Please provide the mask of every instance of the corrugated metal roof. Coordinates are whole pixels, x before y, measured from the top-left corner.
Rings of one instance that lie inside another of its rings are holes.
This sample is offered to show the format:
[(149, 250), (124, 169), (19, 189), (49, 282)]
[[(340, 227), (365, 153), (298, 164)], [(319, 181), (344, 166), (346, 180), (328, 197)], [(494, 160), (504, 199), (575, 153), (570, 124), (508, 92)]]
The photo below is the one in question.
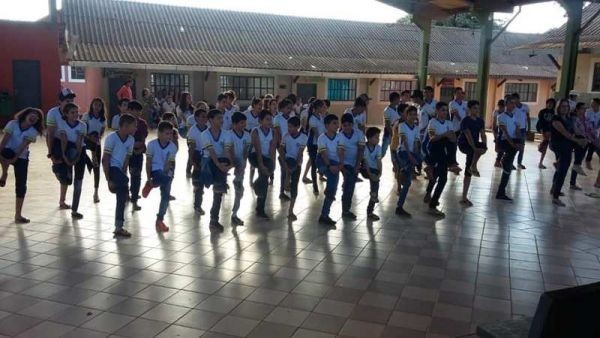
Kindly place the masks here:
[[(243, 68), (292, 71), (386, 74), (416, 74), (420, 44), (420, 30), (414, 25), (372, 23), (308, 18), (161, 5), (125, 1), (103, 0), (64, 0), (62, 14), (70, 35), (78, 36), (72, 60), (86, 62), (155, 64), (166, 65)], [(430, 54), (430, 74), (461, 73), (465, 75), (476, 75), (479, 50), (479, 31), (459, 28), (433, 27)], [(535, 41), (540, 35), (504, 33), (493, 43), (491, 76), (556, 77), (556, 69), (545, 56), (528, 57), (527, 52), (512, 50), (516, 46)]]

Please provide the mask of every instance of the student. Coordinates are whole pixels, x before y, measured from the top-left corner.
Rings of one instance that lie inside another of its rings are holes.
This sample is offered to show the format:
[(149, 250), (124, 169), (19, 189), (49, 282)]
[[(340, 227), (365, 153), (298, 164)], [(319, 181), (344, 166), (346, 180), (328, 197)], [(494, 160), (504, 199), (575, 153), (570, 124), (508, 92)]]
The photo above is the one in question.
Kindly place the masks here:
[(458, 145), (460, 150), (466, 155), (466, 159), (462, 198), (459, 202), (467, 206), (471, 206), (474, 204), (467, 198), (472, 176), (480, 177), (477, 167), (478, 160), (487, 150), (487, 140), (485, 132), (485, 123), (479, 114), (480, 105), (478, 101), (474, 100), (470, 100), (467, 104), (468, 109), (468, 113), (466, 117), (461, 120), (461, 133), (458, 138)]
[(436, 108), (437, 102), (434, 98), (434, 89), (430, 86), (425, 86), (423, 93), (419, 90), (414, 90), (412, 96), (413, 102), (418, 105), (419, 109), (419, 128), (421, 136), (422, 142), (427, 134), (427, 131), (430, 120), (434, 119), (436, 115)]
[[(452, 122), (452, 127), (454, 131), (457, 138), (460, 134), (461, 130), (461, 124), (462, 120), (466, 117), (468, 112), (467, 101), (465, 101), (465, 93), (461, 87), (456, 87), (454, 91), (454, 98), (449, 104), (450, 118)], [(455, 157), (450, 163), (451, 166), (453, 164), (458, 165)], [(450, 146), (454, 146), (454, 144)]]
[(224, 93), (227, 99), (227, 103), (226, 103), (228, 111), (229, 110), (233, 112), (231, 113), (236, 112), (241, 110), (237, 104), (237, 96), (235, 91), (233, 90), (229, 90)]
[(315, 164), (323, 174), (327, 177), (327, 181), (325, 191), (325, 197), (319, 221), (320, 224), (335, 228), (335, 221), (330, 218), (330, 210), (336, 194), (340, 171), (343, 170), (344, 149), (340, 141), (340, 136), (337, 131), (339, 128), (339, 120), (336, 115), (330, 114), (324, 117), (325, 132), (320, 135), (317, 142), (318, 146), (318, 156)]
[(130, 189), (132, 208), (133, 211), (138, 211), (142, 209), (138, 204), (141, 182), (141, 178), (143, 166), (144, 154), (146, 151), (146, 146), (145, 142), (148, 135), (148, 129), (146, 121), (142, 117), (142, 105), (136, 100), (128, 102), (128, 108), (129, 114), (133, 115), (137, 120), (137, 125), (134, 137), (135, 141), (134, 146), (133, 153), (130, 157), (128, 162), (129, 166), (129, 171), (131, 180)]
[(175, 164), (175, 160), (178, 149), (172, 141), (174, 127), (172, 123), (162, 120), (158, 126), (158, 137), (148, 143), (146, 157), (146, 167), (147, 181), (142, 192), (142, 196), (146, 198), (152, 189), (160, 187), (161, 197), (158, 211), (155, 226), (157, 232), (169, 232), (169, 227), (164, 224), (164, 216), (169, 205), (171, 186)]
[(172, 141), (179, 150), (179, 140), (180, 136), (178, 132), (178, 120), (175, 114), (173, 113), (164, 113), (162, 117), (161, 121), (166, 121), (172, 124), (173, 128), (172, 132), (171, 143)]
[(248, 110), (245, 111), (244, 114), (246, 117), (246, 131), (251, 132), (254, 128), (259, 127), (259, 113), (263, 110), (262, 101), (258, 98), (254, 97), (251, 101), (251, 104)]
[(448, 110), (448, 105), (444, 102), (438, 102), (436, 105), (436, 118), (429, 122), (428, 131), (429, 164), (433, 167), (433, 177), (429, 180), (424, 199), (424, 202), (429, 204), (429, 212), (436, 216), (445, 217), (444, 213), (436, 208), (439, 204), (439, 200), (447, 181), (448, 164), (452, 162), (452, 156), (450, 153), (454, 147), (448, 145), (451, 143), (456, 143), (456, 136), (454, 132), (450, 121), (447, 120)]
[(569, 102), (563, 99), (558, 103), (557, 114), (553, 117), (552, 124), (551, 148), (555, 153), (558, 161), (553, 179), (553, 184), (551, 189), (551, 193), (553, 197), (552, 203), (557, 206), (566, 206), (559, 198), (561, 194), (561, 190), (565, 180), (568, 170), (571, 164), (573, 148), (576, 145), (583, 147), (588, 143), (585, 139), (578, 139), (575, 135), (574, 125), (573, 121), (570, 117), (569, 106)]
[[(278, 149), (282, 149), (279, 146), (283, 140), (283, 138), (288, 132), (288, 121), (291, 116), (292, 109), (292, 105), (291, 101), (285, 99), (279, 102), (278, 107), (279, 112), (273, 119), (273, 128), (277, 141), (277, 145)], [(290, 197), (285, 194), (285, 190), (287, 177), (286, 174), (286, 170), (283, 170), (284, 166), (284, 157), (281, 152), (279, 159), (281, 170), (280, 190), (279, 199), (285, 201), (289, 201)]]
[[(58, 96), (59, 101), (59, 105), (52, 108), (47, 112), (46, 119), (46, 143), (48, 150), (47, 157), (51, 159), (53, 165), (61, 162), (62, 158), (60, 155), (60, 140), (58, 136), (57, 129), (59, 126), (65, 122), (63, 115), (64, 107), (68, 104), (73, 103), (76, 95), (73, 91), (67, 88), (61, 90)], [(55, 153), (59, 156), (54, 156)]]
[[(590, 107), (586, 113), (586, 119), (588, 123), (592, 127), (593, 131), (597, 134), (600, 129), (600, 98), (594, 98), (591, 102)], [(594, 143), (589, 143), (586, 148), (587, 154), (585, 159), (586, 163), (586, 167), (590, 170), (592, 169), (591, 161), (595, 152), (600, 155), (600, 149), (594, 146)]]
[(114, 130), (118, 130), (120, 125), (119, 121), (122, 114), (128, 113), (129, 111), (129, 104), (130, 100), (125, 98), (119, 100), (118, 106), (118, 110), (117, 114), (113, 115), (111, 119), (110, 128)]
[(311, 177), (310, 181), (306, 179), (308, 166), (304, 173), (303, 183), (311, 182), (313, 186), (313, 193), (318, 196), (319, 192), (317, 181), (317, 169), (316, 162), (318, 155), (318, 138), (325, 132), (324, 115), (327, 110), (327, 107), (323, 100), (317, 99), (309, 107), (307, 122), (308, 138), (307, 145), (310, 161), (309, 161)]
[(116, 95), (118, 100), (121, 100), (126, 99), (130, 101), (133, 100), (133, 95), (131, 87), (133, 84), (133, 80), (129, 79), (128, 78), (117, 92)]
[(217, 110), (222, 111), (220, 112), (224, 115), (227, 111), (228, 101), (228, 97), (224, 94), (226, 93), (222, 93), (218, 94), (215, 105)]
[[(530, 112), (529, 106), (521, 102), (520, 101), (520, 95), (517, 93), (513, 93), (512, 96), (515, 102), (515, 114), (517, 121), (519, 124), (521, 141), (523, 145), (525, 145), (525, 141), (528, 133), (531, 129)], [(527, 169), (522, 163), (524, 155), (524, 146), (519, 149), (517, 161), (519, 169)]]
[(232, 124), (231, 120), (233, 113), (239, 111), (239, 108), (233, 104), (236, 98), (234, 91), (228, 91), (224, 93), (223, 92), (224, 100), (218, 98), (219, 106), (223, 106), (223, 130), (231, 130)]
[[(210, 110), (209, 105), (204, 101), (199, 101), (195, 103), (194, 108), (194, 113), (198, 109), (202, 109), (207, 112)], [(193, 115), (189, 116), (186, 122), (186, 126), (188, 131), (192, 128), (192, 126), (196, 124), (196, 118), (194, 114), (191, 114)]]
[[(367, 143), (363, 152), (364, 166), (364, 172), (370, 183), (370, 197), (367, 209), (367, 216), (368, 220), (375, 221), (380, 220), (380, 217), (374, 213), (375, 204), (379, 202), (378, 195), (381, 175), (382, 173), (382, 164), (381, 160), (382, 156), (382, 150), (378, 143), (380, 138), (381, 130), (375, 127), (371, 127), (366, 130)], [(415, 110), (415, 116), (416, 114), (416, 108)]]
[(260, 126), (254, 129), (251, 134), (252, 142), (252, 149), (249, 158), (252, 165), (257, 168), (259, 177), (253, 183), (254, 190), (257, 197), (256, 214), (258, 217), (267, 219), (268, 217), (265, 212), (265, 207), (268, 191), (268, 178), (272, 175), (275, 168), (275, 161), (277, 141), (272, 128), (273, 120), (271, 113), (267, 110), (263, 110), (259, 115)]
[(587, 145), (594, 142), (594, 136), (593, 127), (588, 122), (585, 116), (586, 110), (585, 103), (581, 102), (576, 104), (575, 115), (572, 117), (574, 129), (574, 137), (582, 142), (586, 143), (583, 147), (577, 144), (574, 144), (574, 160), (571, 172), (570, 183), (570, 190), (581, 190), (583, 189), (576, 184), (578, 174), (583, 176), (587, 176), (581, 165), (582, 165), (586, 152)]
[[(383, 114), (384, 118), (384, 132), (382, 144), (382, 157), (384, 157), (391, 142), (392, 134), (392, 126), (401, 118), (397, 110), (398, 106), (400, 102), (400, 94), (397, 92), (393, 92), (389, 94), (389, 104), (384, 110)], [(392, 158), (395, 156), (391, 156)]]
[(505, 112), (506, 108), (505, 99), (500, 99), (497, 104), (497, 109), (493, 112), (492, 125), (492, 130), (494, 138), (495, 150), (497, 154), (495, 163), (494, 167), (498, 168), (502, 168), (501, 162), (504, 154), (500, 145), (501, 133), (498, 123), (498, 119), (499, 115)]
[(555, 113), (556, 101), (554, 98), (549, 98), (546, 102), (546, 107), (539, 112), (538, 116), (538, 120), (536, 126), (537, 131), (542, 134), (543, 140), (538, 147), (538, 151), (541, 153), (539, 162), (538, 167), (540, 169), (546, 169), (546, 167), (543, 163), (548, 147), (550, 141), (551, 131), (551, 127), (552, 119)]
[(360, 167), (364, 153), (365, 141), (365, 137), (361, 130), (354, 129), (354, 119), (351, 113), (347, 113), (342, 116), (342, 128), (339, 134), (339, 142), (344, 151), (342, 172), (344, 179), (342, 186), (342, 217), (345, 219), (356, 220), (357, 216), (351, 211), (353, 196)]
[(290, 195), (290, 204), (288, 210), (288, 218), (291, 222), (297, 220), (297, 216), (293, 212), (298, 192), (298, 185), (301, 172), (301, 167), (303, 160), (304, 147), (306, 147), (308, 136), (300, 131), (300, 120), (296, 115), (287, 119), (287, 132), (283, 137), (280, 147), (280, 155), (284, 158), (281, 171), (282, 171), (282, 176), (286, 176), (286, 182), (282, 184), (289, 187)]
[(359, 96), (355, 99), (353, 107), (346, 109), (345, 114), (349, 114), (353, 117), (353, 121), (354, 129), (359, 130), (364, 134), (366, 125), (366, 113), (367, 103), (364, 98)]
[(511, 171), (516, 169), (513, 165), (514, 159), (518, 150), (524, 146), (520, 141), (520, 125), (515, 115), (516, 111), (515, 104), (515, 100), (511, 95), (505, 99), (505, 111), (498, 115), (498, 120), (499, 136), (497, 144), (503, 154), (501, 162), (502, 166), (502, 174), (498, 190), (496, 195), (496, 199), (508, 201), (512, 201), (512, 199), (506, 195), (506, 190), (510, 177)]
[(192, 95), (188, 92), (184, 91), (180, 93), (179, 102), (175, 110), (179, 128), (178, 127), (179, 134), (185, 137), (187, 131), (186, 128), (186, 122), (190, 116), (193, 116), (194, 110)]
[(208, 118), (207, 111), (201, 108), (197, 108), (194, 113), (195, 123), (190, 129), (187, 135), (188, 151), (189, 156), (192, 160), (192, 182), (194, 189), (194, 209), (198, 214), (203, 215), (206, 213), (201, 208), (203, 193), (203, 185), (201, 181), (201, 171), (203, 163), (203, 158), (204, 156), (203, 151), (204, 147), (202, 134), (208, 129), (207, 124)]
[(120, 125), (118, 130), (109, 134), (105, 140), (104, 147), (104, 153), (102, 159), (103, 170), (108, 184), (109, 191), (116, 194), (115, 223), (115, 231), (113, 232), (116, 237), (131, 237), (131, 233), (124, 229), (124, 210), (129, 188), (129, 179), (127, 176), (127, 171), (129, 159), (132, 155), (135, 141), (133, 136), (137, 127), (137, 119), (133, 116), (129, 114), (123, 114), (119, 121)]
[(87, 128), (87, 133), (85, 140), (86, 149), (91, 152), (94, 181), (94, 191), (93, 200), (95, 204), (100, 202), (98, 193), (100, 178), (101, 154), (102, 156), (101, 142), (105, 129), (106, 118), (105, 117), (105, 106), (104, 102), (101, 98), (97, 97), (91, 101), (88, 112), (82, 116), (82, 122), (86, 124)]
[(397, 148), (398, 178), (400, 191), (395, 214), (402, 217), (411, 217), (411, 214), (404, 209), (404, 205), (412, 182), (414, 168), (421, 163), (421, 143), (419, 135), (420, 133), (417, 123), (418, 113), (417, 108), (413, 106), (406, 107), (406, 121), (402, 123), (397, 127), (400, 140)]
[(232, 116), (232, 125), (231, 136), (230, 136), (233, 149), (233, 157), (234, 177), (233, 182), (235, 194), (234, 203), (232, 210), (231, 223), (233, 225), (243, 226), (244, 222), (238, 217), (237, 212), (239, 210), (244, 191), (243, 180), (250, 149), (252, 145), (250, 133), (246, 131), (247, 127), (247, 116), (240, 112), (235, 112)]
[[(60, 191), (59, 206), (61, 210), (71, 209), (71, 215), (73, 219), (82, 219), (83, 215), (78, 212), (78, 208), (82, 189), (82, 182), (85, 171), (86, 157), (84, 149), (84, 139), (87, 133), (85, 124), (79, 120), (79, 107), (72, 103), (65, 105), (63, 113), (65, 122), (60, 124), (57, 130), (60, 140), (60, 152), (54, 156), (61, 157), (61, 163), (53, 165), (53, 171), (61, 185)], [(65, 203), (67, 189), (70, 184), (74, 185), (72, 200), (72, 206)]]
[(29, 162), (29, 144), (36, 142), (37, 136), (43, 135), (43, 111), (33, 108), (27, 108), (14, 115), (14, 120), (9, 121), (4, 129), (4, 134), (0, 143), (0, 164), (2, 168), (2, 173), (0, 177), (0, 187), (5, 187), (8, 173), (8, 167), (12, 164), (14, 168), (15, 186), (15, 192), (16, 196), (14, 222), (17, 224), (25, 224), (30, 222), (30, 220), (22, 216), (22, 210), (27, 189), (27, 181)]
[(174, 94), (172, 93), (168, 93), (165, 97), (164, 101), (162, 102), (161, 109), (162, 114), (169, 113), (175, 113), (176, 111), (177, 105), (174, 101)]
[(203, 155), (203, 169), (204, 175), (201, 182), (207, 187), (213, 185), (213, 203), (210, 212), (210, 221), (209, 226), (211, 231), (224, 232), (224, 227), (219, 221), (219, 215), (221, 207), (222, 195), (227, 192), (228, 188), (227, 183), (227, 173), (232, 167), (233, 160), (231, 150), (232, 144), (229, 132), (222, 129), (223, 121), (223, 114), (219, 109), (209, 111), (208, 116), (210, 123), (210, 127), (202, 133)]
[(409, 90), (403, 90), (400, 94), (400, 101), (399, 103), (409, 104), (411, 99), (411, 91)]

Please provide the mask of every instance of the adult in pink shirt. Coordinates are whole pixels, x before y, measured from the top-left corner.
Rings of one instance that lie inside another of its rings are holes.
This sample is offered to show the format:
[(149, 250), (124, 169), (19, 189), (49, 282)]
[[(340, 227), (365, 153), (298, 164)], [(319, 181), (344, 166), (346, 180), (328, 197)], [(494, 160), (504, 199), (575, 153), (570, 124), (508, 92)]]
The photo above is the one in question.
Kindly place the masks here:
[(131, 89), (132, 81), (133, 80), (130, 79), (126, 80), (122, 87), (118, 90), (116, 94), (118, 100), (127, 99), (130, 101), (134, 100), (133, 99), (133, 94)]

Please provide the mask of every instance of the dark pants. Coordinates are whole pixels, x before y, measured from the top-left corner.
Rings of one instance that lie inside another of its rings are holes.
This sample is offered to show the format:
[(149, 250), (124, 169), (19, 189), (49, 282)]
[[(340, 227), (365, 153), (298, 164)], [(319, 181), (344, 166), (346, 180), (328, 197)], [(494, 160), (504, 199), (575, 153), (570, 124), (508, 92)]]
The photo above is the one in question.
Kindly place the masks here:
[[(222, 195), (226, 192), (228, 188), (227, 183), (227, 173), (221, 171), (209, 157), (207, 164), (207, 168), (211, 171), (212, 175), (213, 197), (213, 202), (212, 206), (210, 210), (210, 218), (211, 222), (218, 222), (221, 207), (222, 199)], [(218, 158), (219, 162), (225, 164), (230, 164), (229, 159), (225, 158)]]
[(241, 175), (237, 176), (234, 177), (233, 182), (235, 196), (234, 199), (234, 204), (232, 210), (232, 215), (236, 216), (241, 204), (241, 200), (243, 196), (244, 190), (243, 182), (244, 176), (243, 172)]
[[(372, 214), (376, 203), (380, 184), (380, 180), (379, 179), (375, 180), (371, 179), (369, 180), (370, 186), (370, 197), (367, 209), (367, 214)], [(368, 168), (371, 174), (378, 175), (379, 175), (379, 171), (376, 169), (372, 168)], [(393, 150), (391, 153), (392, 157), (393, 155)]]
[(253, 186), (257, 199), (256, 211), (260, 213), (264, 213), (265, 206), (268, 192), (268, 183), (270, 175), (266, 175), (259, 169), (259, 165), (258, 161), (257, 156), (262, 156), (262, 160), (263, 164), (268, 170), (268, 171), (272, 172), (274, 168), (274, 162), (268, 157), (267, 157), (255, 152), (250, 155), (249, 159), (251, 164), (258, 169), (258, 178), (253, 182)]
[(573, 148), (573, 146), (570, 141), (566, 141), (559, 144), (554, 144), (553, 149), (556, 154), (558, 161), (558, 166), (553, 178), (553, 184), (552, 188), (553, 196), (556, 199), (560, 197), (560, 193), (564, 184), (568, 170), (571, 164)]
[(114, 167), (110, 167), (109, 172), (109, 179), (114, 185), (116, 196), (115, 223), (116, 230), (122, 229), (124, 224), (124, 213), (125, 205), (129, 189), (129, 179), (126, 175), (120, 168)]
[(131, 179), (130, 191), (131, 197), (131, 202), (136, 203), (139, 198), (139, 194), (141, 183), (141, 177), (144, 157), (143, 153), (137, 154), (133, 153), (129, 160), (129, 171)]
[[(473, 163), (474, 153), (474, 149), (468, 144), (460, 144), (459, 147), (460, 151), (466, 155), (465, 170), (465, 171), (464, 175), (468, 177), (472, 177), (471, 169), (470, 169)], [(481, 149), (487, 149), (487, 147), (484, 143), (480, 142), (474, 142), (476, 148)]]
[[(587, 148), (587, 154), (585, 158), (586, 161), (589, 162), (592, 160), (594, 154), (597, 150), (593, 143), (588, 143)], [(598, 151), (599, 154), (600, 157), (600, 151)]]
[(500, 141), (500, 148), (503, 152), (502, 163), (502, 174), (499, 187), (498, 189), (497, 196), (506, 196), (506, 188), (508, 184), (510, 177), (511, 172), (513, 169), (513, 163), (518, 149), (511, 147), (508, 141)]
[[(301, 173), (301, 166), (295, 159), (291, 158), (285, 158), (285, 162), (287, 166), (290, 170), (290, 193), (292, 200), (296, 199), (298, 192), (298, 186)], [(285, 168), (282, 168), (282, 173), (285, 172)]]
[[(524, 151), (525, 147), (523, 146), (518, 152), (518, 160), (517, 158), (518, 165), (522, 165), (522, 163), (524, 155)], [(519, 140), (520, 144), (521, 144), (525, 145), (526, 135), (527, 130), (524, 128), (522, 128), (521, 131), (521, 137), (523, 137)]]
[(445, 143), (447, 160), (447, 166), (458, 165), (458, 163), (456, 159), (457, 147), (457, 143), (444, 140), (443, 142)]
[(318, 191), (317, 176), (317, 166), (316, 161), (318, 154), (318, 146), (316, 145), (308, 145), (308, 150), (309, 158), (311, 165), (311, 177), (313, 188), (314, 191)]
[(353, 166), (349, 165), (344, 165), (344, 171), (342, 172), (344, 179), (342, 186), (342, 212), (349, 212), (351, 208), (353, 196), (356, 184), (357, 179), (357, 175)]
[(151, 173), (151, 177), (152, 183), (154, 187), (160, 187), (161, 197), (158, 214), (157, 215), (157, 220), (162, 221), (163, 219), (169, 204), (171, 187), (172, 177), (168, 176), (163, 170), (156, 170)]
[(194, 188), (194, 201), (193, 203), (194, 209), (199, 210), (201, 207), (203, 195), (204, 186), (201, 180), (201, 171), (199, 168), (203, 167), (201, 165), (201, 163), (198, 167), (194, 166), (194, 170), (192, 173), (192, 184)]
[(98, 161), (98, 165), (93, 167), (92, 169), (94, 177), (94, 188), (99, 188), (101, 163), (101, 159), (102, 153), (101, 146), (102, 145), (93, 143), (89, 140), (86, 144), (86, 149), (90, 151), (92, 156), (96, 158)]
[(17, 198), (24, 198), (26, 194), (27, 189), (27, 185), (28, 167), (29, 161), (30, 160), (26, 159), (19, 158), (12, 164), (14, 168), (15, 184), (15, 193)]
[[(431, 199), (429, 205), (431, 208), (437, 207), (439, 200), (447, 181), (448, 164), (451, 163), (451, 157), (449, 153), (453, 147), (449, 144), (455, 144), (446, 140), (442, 140), (434, 143), (430, 143), (430, 158), (431, 164), (434, 168), (433, 173), (434, 177), (429, 180), (426, 191), (427, 195), (431, 195)], [(455, 152), (454, 154), (454, 160), (455, 158)]]
[[(586, 151), (587, 147), (581, 147), (575, 144), (574, 149), (574, 160), (573, 164), (576, 165), (581, 165), (583, 162), (584, 158), (586, 155)], [(570, 185), (572, 186), (576, 185), (577, 177), (578, 175), (576, 171), (572, 170), (571, 172)]]
[[(319, 168), (320, 173), (324, 175), (327, 179), (325, 191), (325, 197), (321, 213), (321, 216), (329, 216), (330, 210), (336, 195), (339, 178), (339, 172), (335, 173), (331, 172), (329, 168), (324, 163), (320, 156), (316, 160), (316, 164)], [(330, 164), (335, 166), (339, 164), (337, 162), (330, 160)]]

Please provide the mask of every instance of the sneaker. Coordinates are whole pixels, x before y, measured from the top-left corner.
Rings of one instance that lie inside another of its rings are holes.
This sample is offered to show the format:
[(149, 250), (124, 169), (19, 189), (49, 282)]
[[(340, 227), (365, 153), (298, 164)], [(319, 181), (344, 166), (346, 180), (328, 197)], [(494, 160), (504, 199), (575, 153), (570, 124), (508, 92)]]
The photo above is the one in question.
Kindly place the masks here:
[(297, 220), (297, 216), (295, 214), (291, 213), (289, 214), (288, 215), (288, 220), (292, 221), (296, 221)]
[(553, 204), (560, 207), (564, 207), (566, 206), (560, 199), (556, 198), (555, 197), (552, 201)]
[(377, 215), (373, 213), (367, 215), (367, 219), (372, 221), (376, 221), (380, 220), (380, 217)]
[(501, 162), (497, 160), (494, 165), (494, 167), (498, 168), (502, 168)]
[(113, 233), (115, 237), (122, 237), (127, 238), (131, 237), (131, 233), (126, 230), (122, 228), (121, 229), (115, 230)]
[(209, 228), (211, 232), (214, 231), (218, 232), (222, 232), (224, 231), (224, 227), (217, 221), (215, 221), (211, 220), (209, 224)]
[(169, 195), (169, 201), (173, 201), (177, 199), (176, 198), (175, 196)]
[(468, 207), (474, 206), (473, 205), (473, 204), (470, 200), (466, 199), (461, 199), (459, 202), (459, 203), (464, 205)]
[(76, 212), (72, 212), (71, 214), (72, 218), (78, 220), (83, 218), (83, 215), (80, 213)]
[(572, 170), (574, 171), (578, 174), (582, 176), (587, 176), (587, 174), (581, 166), (582, 165), (573, 165)]
[(503, 195), (496, 195), (496, 199), (511, 202), (514, 200), (512, 199), (506, 195), (505, 194)]
[(196, 213), (198, 213), (200, 215), (205, 215), (205, 212), (201, 209), (203, 208), (197, 207), (194, 208), (194, 209)]
[(263, 211), (258, 211), (257, 210), (256, 215), (258, 218), (262, 218), (268, 220), (270, 217)]
[(320, 195), (319, 194), (319, 190), (315, 188), (313, 188), (313, 194), (316, 196)]
[(445, 217), (445, 213), (444, 213), (436, 208), (438, 207), (429, 207), (429, 213), (432, 215), (439, 217)]
[(479, 177), (480, 177), (480, 174), (478, 170), (474, 168), (471, 168), (470, 171), (472, 175), (472, 176)]
[(449, 171), (455, 174), (455, 175), (459, 175), (462, 170), (461, 168), (455, 165), (454, 165), (450, 167), (449, 166), (448, 171)]
[(323, 225), (330, 226), (335, 226), (336, 222), (333, 220), (328, 216), (320, 216), (318, 222)]
[(520, 164), (518, 164), (518, 168), (523, 170), (527, 169), (526, 168), (524, 165)]
[(576, 191), (581, 191), (582, 189), (582, 188), (576, 185), (570, 185), (570, 189)]
[(357, 218), (357, 216), (353, 213), (350, 211), (346, 211), (342, 213), (342, 218), (348, 219), (351, 220), (356, 220)]
[(96, 193), (93, 198), (93, 202), (96, 204), (100, 202), (100, 201), (99, 197)]
[(311, 184), (312, 182), (312, 180), (308, 178), (303, 178), (302, 181), (304, 184)]
[(279, 197), (280, 200), (285, 201), (290, 201), (290, 197), (285, 194), (280, 194)]
[(244, 224), (244, 222), (235, 215), (231, 217), (231, 221), (232, 225), (239, 226), (243, 226)]
[(133, 202), (132, 209), (134, 211), (140, 211), (142, 208), (136, 203), (138, 202)]
[(357, 177), (356, 180), (356, 182), (363, 182), (363, 179), (359, 177)]
[(426, 194), (423, 199), (424, 204), (425, 203), (429, 203), (431, 200), (431, 195), (427, 194)]
[(320, 181), (322, 182), (326, 182), (327, 180), (328, 179), (324, 176), (322, 174), (319, 178)]
[(547, 169), (547, 167), (541, 163), (538, 165), (539, 170), (540, 169)]
[(166, 226), (163, 221), (157, 221), (155, 227), (157, 232), (167, 232), (169, 231), (169, 227)]
[(409, 218), (413, 216), (412, 215), (402, 208), (396, 208), (395, 213), (397, 216)]
[(146, 182), (142, 190), (142, 196), (143, 198), (147, 198), (152, 189), (154, 188), (151, 182), (149, 181), (147, 182)]
[(517, 170), (517, 169), (513, 164), (512, 166), (512, 170)]

